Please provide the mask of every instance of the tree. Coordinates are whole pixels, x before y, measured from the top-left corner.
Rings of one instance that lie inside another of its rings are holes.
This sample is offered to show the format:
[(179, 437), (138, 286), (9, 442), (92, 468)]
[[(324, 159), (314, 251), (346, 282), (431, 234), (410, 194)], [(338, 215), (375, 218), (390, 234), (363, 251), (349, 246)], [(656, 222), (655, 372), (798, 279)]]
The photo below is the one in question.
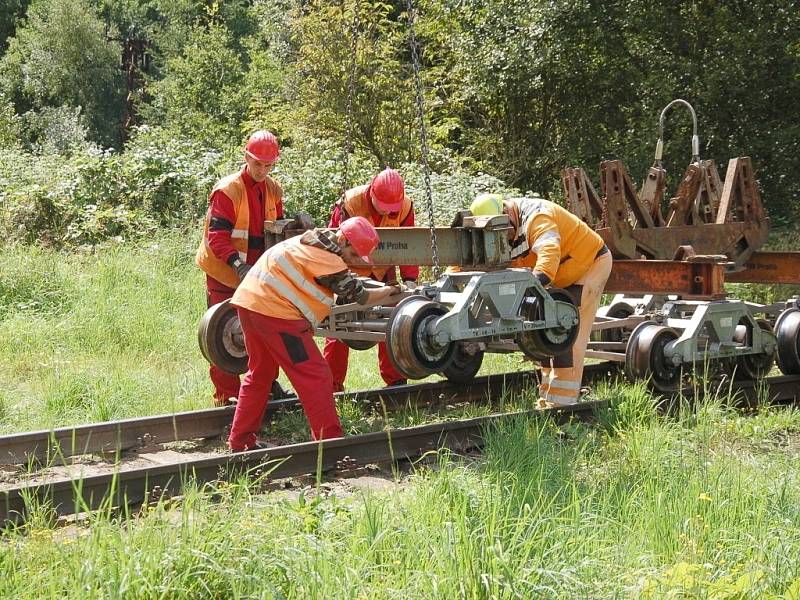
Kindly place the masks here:
[[(363, 0), (359, 3), (361, 27), (356, 33), (358, 45), (356, 57), (352, 55), (353, 4), (349, 3), (343, 12), (340, 3), (325, 1), (309, 3), (293, 23), (293, 38), (296, 48), (296, 86), (298, 90), (300, 119), (316, 132), (340, 138), (350, 134), (355, 145), (371, 153), (379, 164), (396, 164), (418, 158), (416, 117), (412, 72), (407, 36), (407, 17), (389, 3)], [(354, 59), (356, 63), (356, 82), (352, 99), (353, 132), (346, 132), (349, 71)]]
[[(619, 158), (626, 162), (634, 179), (642, 177), (653, 156), (659, 112), (672, 99), (681, 97), (693, 103), (699, 114), (702, 158), (714, 158), (723, 163), (732, 156), (752, 156), (765, 200), (775, 222), (784, 224), (800, 212), (792, 199), (800, 193), (800, 181), (788, 175), (799, 172), (800, 140), (800, 59), (800, 12), (791, 0), (718, 3), (702, 0), (655, 3), (637, 0), (426, 0), (425, 9), (447, 65), (441, 89), (454, 126), (448, 142), (451, 148), (482, 163), (484, 168), (514, 185), (547, 194), (558, 191), (558, 173), (565, 165), (578, 164), (594, 174), (600, 159)], [(667, 162), (673, 186), (689, 161), (690, 122), (686, 117), (671, 115), (667, 130)]]
[(163, 79), (152, 84), (150, 91), (153, 98), (151, 105), (142, 109), (146, 121), (155, 122), (207, 145), (217, 146), (222, 145), (228, 140), (239, 138), (239, 124), (244, 115), (247, 104), (244, 83), (245, 69), (242, 58), (231, 46), (232, 38), (230, 31), (220, 23), (209, 28), (197, 27), (192, 36), (192, 41), (185, 47), (182, 55), (168, 60), (166, 67), (168, 75)]
[(122, 100), (121, 96), (120, 45), (107, 40), (105, 26), (97, 16), (94, 6), (87, 0), (38, 0), (29, 7), (26, 19), (9, 42), (9, 49), (0, 62), (3, 89), (14, 102), (18, 112), (49, 107), (68, 106), (81, 109), (86, 118), (92, 139), (106, 145), (114, 144), (118, 140)]

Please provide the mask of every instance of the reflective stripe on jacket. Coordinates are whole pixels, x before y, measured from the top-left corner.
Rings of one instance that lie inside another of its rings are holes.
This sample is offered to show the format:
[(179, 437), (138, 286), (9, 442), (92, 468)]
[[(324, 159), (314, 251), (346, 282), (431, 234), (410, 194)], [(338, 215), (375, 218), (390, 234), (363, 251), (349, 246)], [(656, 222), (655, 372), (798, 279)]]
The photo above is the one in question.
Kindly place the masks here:
[[(236, 217), (231, 235), (231, 241), (241, 260), (246, 263), (249, 238), (249, 206), (245, 184), (239, 171), (223, 178), (216, 183), (209, 196), (209, 203), (214, 193), (219, 190), (232, 200)], [(196, 264), (207, 274), (231, 288), (236, 288), (239, 283), (239, 279), (234, 269), (228, 264), (214, 255), (208, 241), (208, 234), (211, 217), (210, 205), (205, 217), (203, 239), (198, 248), (195, 259)], [(279, 184), (268, 176), (266, 182), (265, 213), (265, 220), (275, 220), (277, 216), (277, 206), (282, 197), (282, 190)]]
[(604, 244), (602, 238), (577, 217), (557, 204), (540, 198), (517, 198), (509, 200), (516, 214), (511, 218), (519, 224), (517, 239), (512, 241), (512, 267), (527, 267), (541, 272), (548, 276), (555, 287), (568, 287), (585, 274), (594, 262), (597, 254)]
[[(381, 215), (378, 223), (374, 223), (370, 200), (367, 196), (369, 185), (361, 185), (346, 191), (342, 201), (343, 207), (348, 217), (362, 216), (366, 218), (377, 227), (399, 227), (413, 210), (412, 202), (405, 196), (399, 212)], [(360, 276), (371, 277), (379, 281), (383, 281), (388, 269), (387, 267), (352, 267), (351, 270)]]
[(270, 317), (290, 320), (305, 319), (315, 326), (329, 315), (334, 301), (334, 295), (331, 290), (317, 283), (316, 278), (346, 271), (348, 267), (340, 256), (320, 248), (301, 243), (301, 236), (291, 238), (272, 247), (258, 260), (238, 287), (232, 299), (233, 304)]

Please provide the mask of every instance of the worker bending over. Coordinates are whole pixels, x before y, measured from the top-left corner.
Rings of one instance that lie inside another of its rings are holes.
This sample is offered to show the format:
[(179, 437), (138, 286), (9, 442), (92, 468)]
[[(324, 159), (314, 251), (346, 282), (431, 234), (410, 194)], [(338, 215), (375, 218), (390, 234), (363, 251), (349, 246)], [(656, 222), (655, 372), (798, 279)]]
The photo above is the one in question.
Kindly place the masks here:
[[(268, 175), (279, 159), (280, 149), (276, 138), (270, 131), (258, 130), (251, 135), (246, 144), (244, 154), (245, 165), (238, 171), (220, 179), (214, 186), (209, 198), (209, 205), (205, 218), (203, 237), (196, 254), (195, 262), (206, 275), (206, 293), (208, 308), (231, 297), (240, 281), (265, 251), (264, 220), (272, 221), (284, 218), (283, 191), (278, 182)], [(214, 388), (214, 404), (220, 406), (228, 404), (238, 396), (240, 383), (238, 375), (226, 372), (212, 364), (209, 372)], [(295, 218), (303, 229), (315, 227), (313, 221), (306, 213), (299, 213)]]
[(577, 403), (579, 397), (586, 349), (595, 315), (600, 304), (605, 284), (611, 272), (612, 256), (601, 237), (577, 217), (558, 205), (540, 198), (505, 198), (499, 194), (484, 194), (477, 197), (469, 208), (474, 215), (498, 215), (502, 213), (509, 217), (512, 227), (510, 232), (512, 267), (526, 267), (532, 269), (535, 277), (543, 284), (568, 289), (579, 307), (580, 323), (576, 341), (569, 352), (553, 358), (550, 365), (543, 365), (540, 389), (540, 407)]
[(229, 446), (233, 452), (259, 447), (256, 437), (266, 409), (268, 393), (281, 367), (293, 385), (307, 418), (314, 440), (343, 436), (333, 397), (333, 377), (313, 338), (314, 327), (330, 315), (335, 295), (356, 303), (379, 302), (400, 291), (399, 286), (389, 286), (368, 290), (345, 263), (370, 265), (369, 256), (380, 241), (374, 226), (361, 216), (342, 221), (338, 231), (314, 229), (273, 246), (259, 259), (240, 284), (231, 301), (237, 308), (248, 356), (248, 370), (243, 379), (229, 438)]
[[(334, 206), (328, 227), (337, 227), (346, 219), (357, 216), (364, 217), (376, 227), (414, 227), (415, 217), (412, 202), (405, 196), (403, 179), (397, 171), (391, 168), (387, 168), (375, 176), (368, 184), (353, 188), (345, 192), (343, 196)], [(342, 341), (335, 339), (326, 339), (323, 354), (333, 374), (335, 391), (343, 391), (348, 365), (349, 347)], [(381, 377), (387, 385), (405, 384), (406, 380), (396, 369), (390, 359), (385, 343), (381, 342), (378, 346), (378, 361)], [(397, 280), (396, 267), (382, 267), (369, 266), (352, 270), (359, 275), (371, 278), (386, 284), (395, 284)], [(411, 289), (415, 287), (419, 272), (419, 266), (399, 266), (402, 281)]]

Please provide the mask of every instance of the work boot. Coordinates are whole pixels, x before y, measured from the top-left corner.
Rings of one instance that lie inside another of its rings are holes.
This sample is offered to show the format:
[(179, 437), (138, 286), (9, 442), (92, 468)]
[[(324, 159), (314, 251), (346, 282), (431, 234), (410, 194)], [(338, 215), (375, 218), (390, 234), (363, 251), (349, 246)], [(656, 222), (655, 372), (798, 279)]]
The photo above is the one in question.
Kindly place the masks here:
[(567, 404), (563, 404), (552, 402), (543, 398), (538, 398), (536, 408), (538, 410), (555, 410), (563, 408), (571, 405)]

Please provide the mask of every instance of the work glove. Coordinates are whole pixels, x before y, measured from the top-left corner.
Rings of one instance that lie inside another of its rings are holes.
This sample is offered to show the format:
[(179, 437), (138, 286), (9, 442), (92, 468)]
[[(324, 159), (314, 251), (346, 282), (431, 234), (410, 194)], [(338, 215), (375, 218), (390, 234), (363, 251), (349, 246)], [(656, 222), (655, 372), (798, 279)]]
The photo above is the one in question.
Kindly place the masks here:
[(294, 220), (297, 229), (310, 230), (315, 228), (316, 224), (313, 218), (307, 212), (300, 211), (295, 214)]
[(405, 280), (404, 279), (403, 284), (408, 291), (413, 291), (417, 286), (417, 282), (413, 280)]
[(467, 210), (461, 210), (456, 213), (450, 225), (450, 228), (463, 227), (464, 217), (472, 216), (471, 211)]
[(236, 272), (240, 282), (245, 278), (251, 267), (250, 265), (238, 259), (233, 263), (233, 267)]
[(542, 285), (544, 287), (548, 286), (551, 282), (551, 279), (547, 275), (542, 272), (538, 271), (533, 271), (533, 275)]

